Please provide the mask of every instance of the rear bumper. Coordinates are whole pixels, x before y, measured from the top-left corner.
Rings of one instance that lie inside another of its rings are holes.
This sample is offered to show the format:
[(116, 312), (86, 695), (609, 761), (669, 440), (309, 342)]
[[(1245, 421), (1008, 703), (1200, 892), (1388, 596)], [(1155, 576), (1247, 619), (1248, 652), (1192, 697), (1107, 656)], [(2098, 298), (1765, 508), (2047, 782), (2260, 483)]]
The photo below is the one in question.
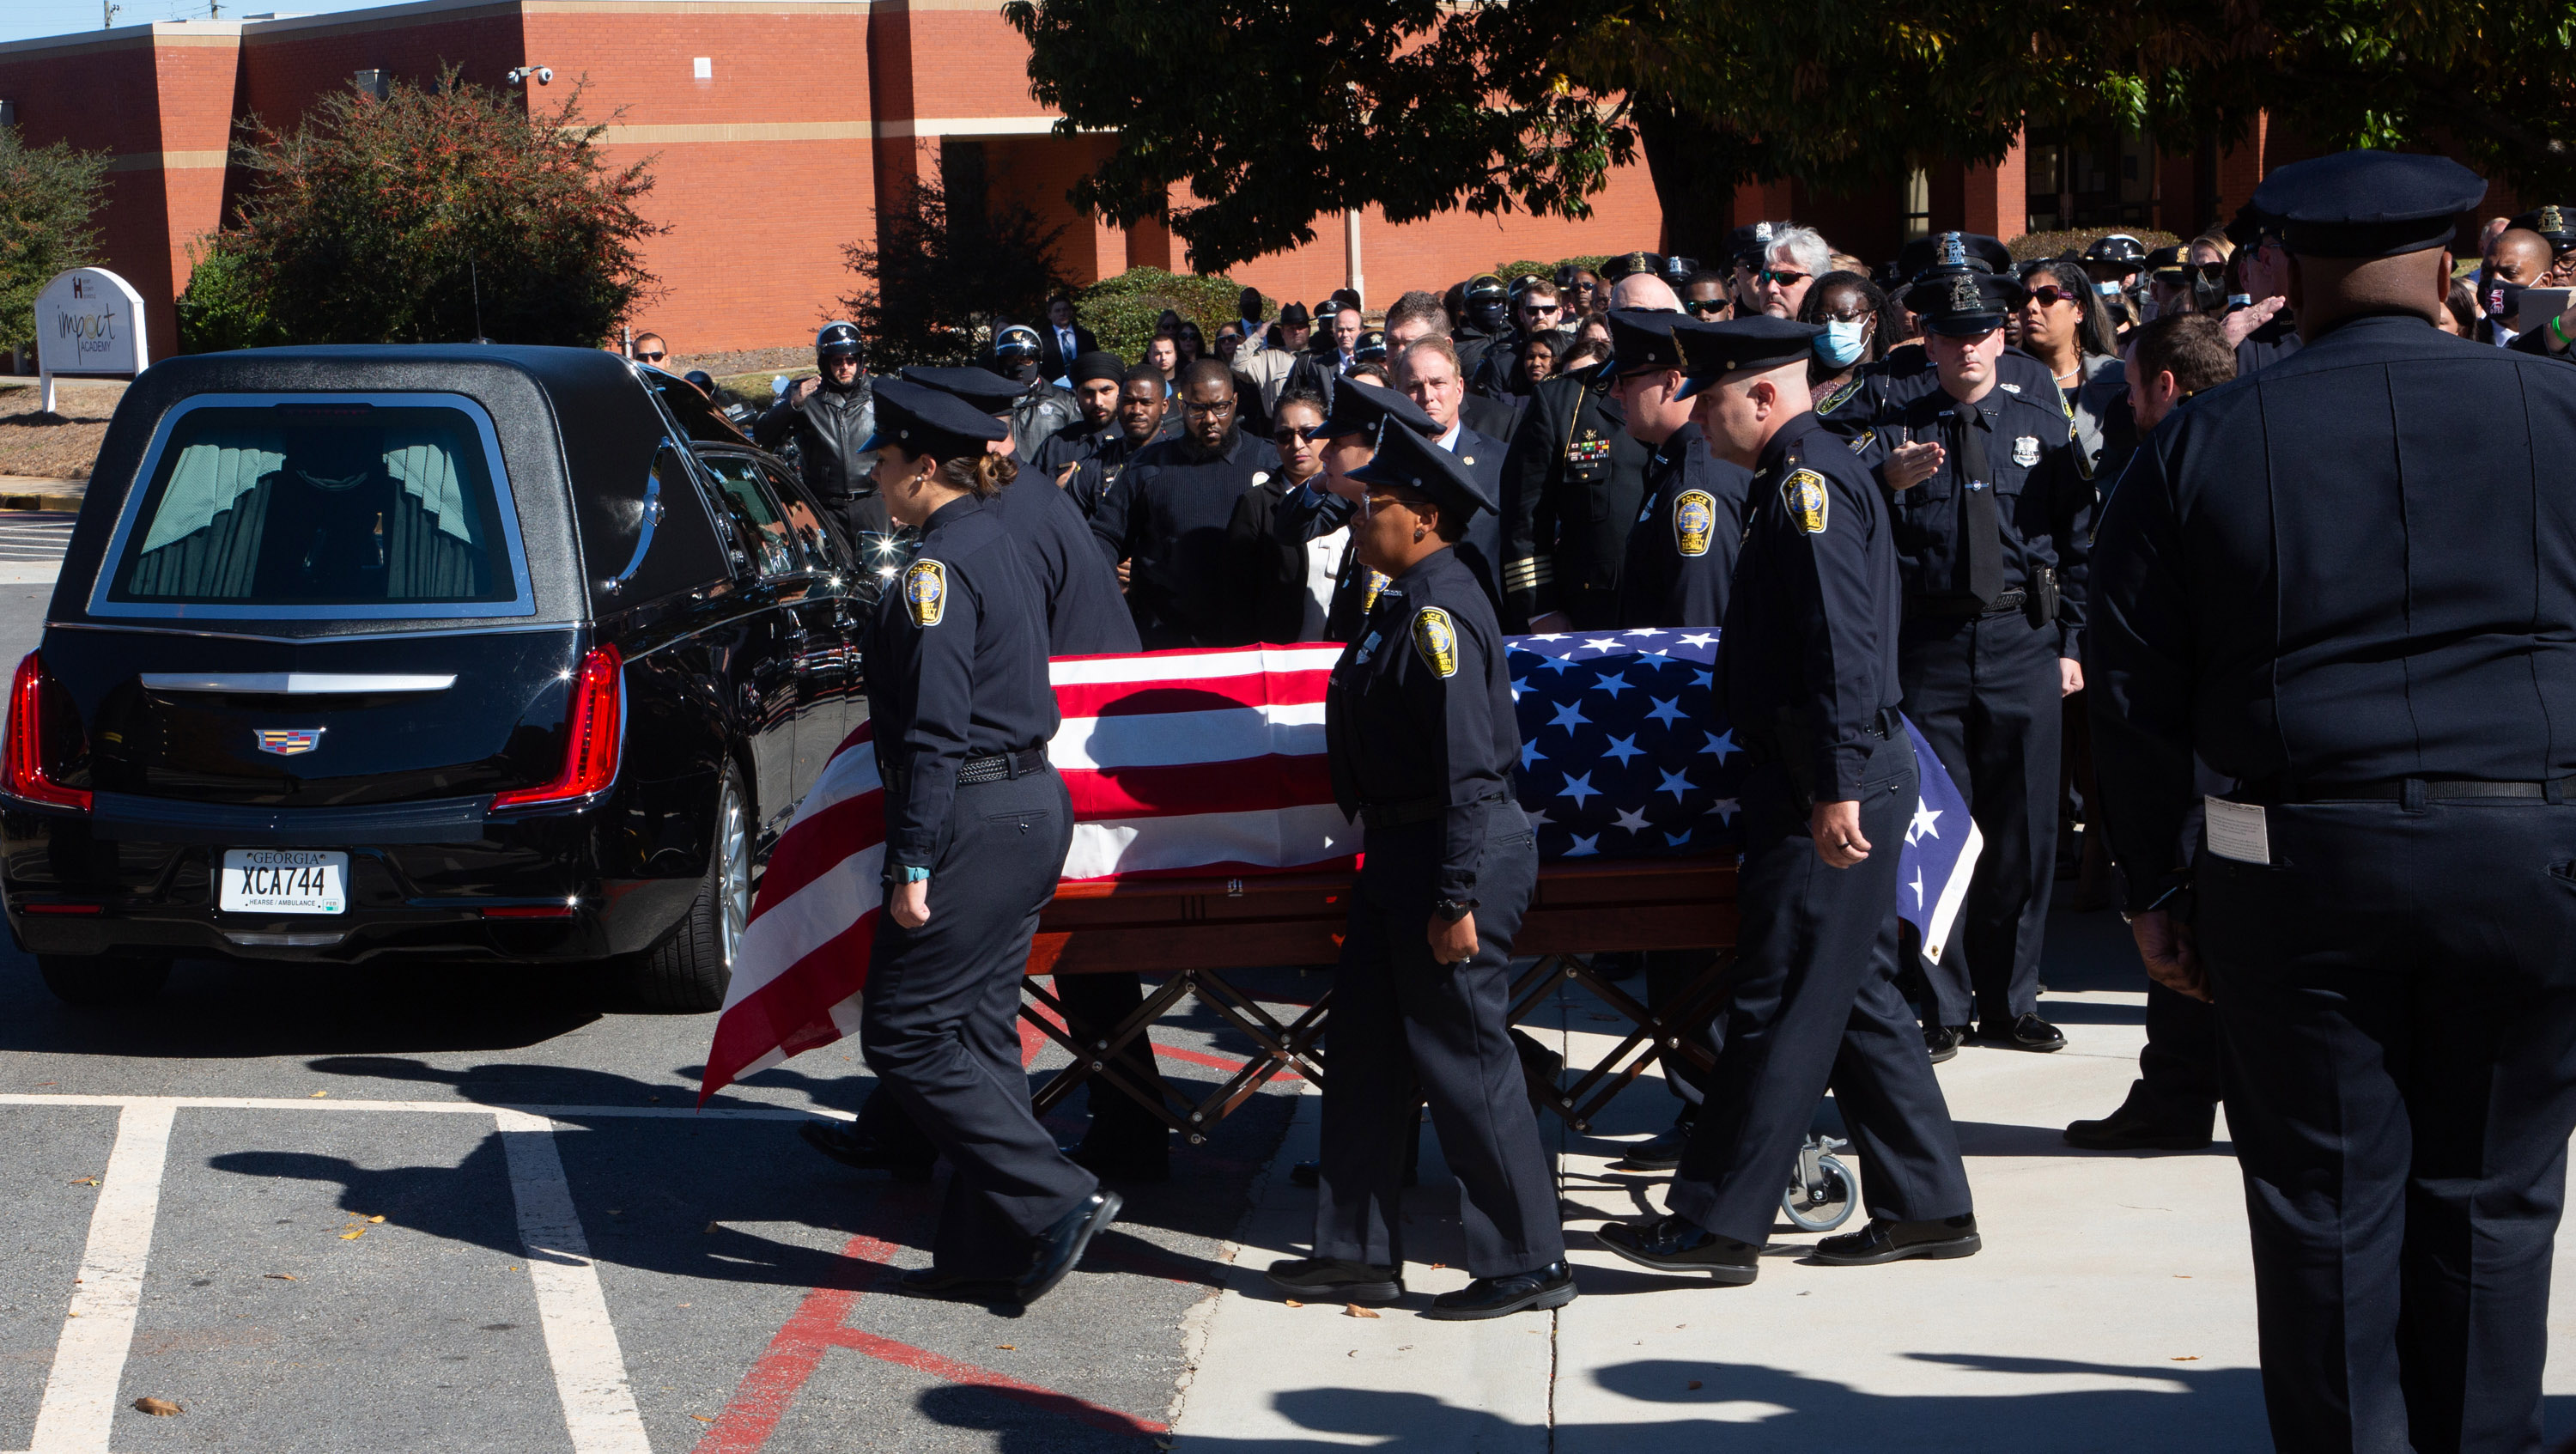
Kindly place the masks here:
[[(481, 797), (372, 808), (280, 811), (101, 794), (91, 815), (59, 813), (0, 799), (0, 885), (12, 938), (38, 954), (115, 954), (349, 963), (390, 955), (575, 963), (648, 948), (685, 915), (699, 887), (703, 859), (642, 842), (617, 807), (618, 795), (567, 810), (489, 815)], [(328, 847), (350, 854), (345, 914), (226, 913), (217, 907), (217, 873), (226, 848)], [(568, 907), (568, 917), (524, 917)]]

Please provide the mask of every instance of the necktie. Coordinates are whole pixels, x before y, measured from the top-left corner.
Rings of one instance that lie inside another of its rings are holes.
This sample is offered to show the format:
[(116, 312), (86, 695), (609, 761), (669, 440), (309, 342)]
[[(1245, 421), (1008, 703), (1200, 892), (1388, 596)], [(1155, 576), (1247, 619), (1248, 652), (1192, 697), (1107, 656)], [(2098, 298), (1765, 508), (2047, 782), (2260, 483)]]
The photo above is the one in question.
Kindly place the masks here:
[(1991, 606), (2002, 591), (2002, 549), (2000, 520), (1984, 438), (1984, 428), (1974, 404), (1958, 403), (1953, 409), (1958, 441), (1958, 477), (1964, 489), (1961, 547), (1966, 566), (1969, 593), (1983, 606)]

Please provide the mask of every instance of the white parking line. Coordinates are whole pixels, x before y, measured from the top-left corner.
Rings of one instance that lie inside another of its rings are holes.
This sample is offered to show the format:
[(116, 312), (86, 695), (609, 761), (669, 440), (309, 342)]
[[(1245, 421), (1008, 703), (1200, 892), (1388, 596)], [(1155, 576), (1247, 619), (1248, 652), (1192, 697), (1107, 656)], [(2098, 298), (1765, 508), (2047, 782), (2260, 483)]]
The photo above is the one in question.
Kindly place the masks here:
[(34, 1426), (32, 1454), (107, 1454), (121, 1376), (133, 1338), (175, 1107), (143, 1104), (123, 1107), (82, 1259), (81, 1270)]
[(575, 1454), (650, 1454), (650, 1447), (553, 1134), (559, 1121), (602, 1118), (755, 1120), (852, 1119), (849, 1112), (761, 1107), (499, 1106), (466, 1102), (0, 1093), (0, 1105), (107, 1106), (119, 1109), (118, 1127), (69, 1310), (40, 1404), (29, 1454), (108, 1454), (123, 1368), (132, 1344), (172, 1127), (179, 1109), (464, 1114), (492, 1116), (501, 1138), (545, 1340)]

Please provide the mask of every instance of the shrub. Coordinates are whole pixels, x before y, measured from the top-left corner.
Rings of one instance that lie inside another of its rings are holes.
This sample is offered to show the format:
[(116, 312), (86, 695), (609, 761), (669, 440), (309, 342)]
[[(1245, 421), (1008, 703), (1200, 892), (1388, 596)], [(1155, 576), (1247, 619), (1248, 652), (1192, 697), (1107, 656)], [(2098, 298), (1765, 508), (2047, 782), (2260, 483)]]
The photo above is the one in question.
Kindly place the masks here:
[(213, 233), (191, 245), (192, 269), (188, 285), (176, 300), (179, 353), (201, 353), (280, 345), (287, 340), (265, 307), (243, 245)]
[(43, 148), (26, 148), (17, 126), (0, 127), (0, 352), (34, 349), (34, 300), (46, 283), (64, 270), (89, 264), (97, 257), (97, 236), (91, 220), (101, 201), (109, 153), (76, 151), (63, 141)]
[(1054, 259), (1065, 227), (1046, 228), (1026, 207), (955, 209), (938, 183), (914, 181), (889, 215), (881, 216), (877, 241), (846, 244), (846, 263), (869, 283), (861, 292), (841, 300), (869, 344), (868, 370), (886, 373), (907, 364), (950, 365), (984, 363), (996, 328), (1011, 323), (1038, 324), (1047, 296), (1067, 285)]
[(244, 290), (284, 339), (299, 343), (443, 343), (483, 336), (505, 343), (599, 346), (652, 294), (657, 280), (643, 268), (638, 243), (667, 229), (645, 222), (633, 205), (652, 185), (645, 161), (611, 172), (595, 145), (605, 128), (579, 120), (577, 87), (555, 114), (530, 114), (521, 98), (466, 83), (450, 68), (427, 90), (397, 79), (382, 100), (353, 88), (328, 92), (291, 134), (252, 120), (238, 155), (251, 177), (237, 226), (218, 240), (208, 257), (235, 253)]
[[(1077, 320), (1096, 334), (1100, 347), (1131, 363), (1139, 362), (1164, 310), (1174, 310), (1197, 325), (1211, 344), (1220, 325), (1236, 318), (1242, 285), (1229, 277), (1182, 275), (1151, 267), (1136, 267), (1092, 285), (1076, 296)], [(1264, 296), (1264, 316), (1275, 317), (1280, 302)]]
[(1557, 268), (1570, 265), (1590, 269), (1597, 273), (1608, 260), (1607, 256), (1578, 256), (1551, 262), (1518, 260), (1500, 265), (1493, 270), (1507, 285), (1520, 276), (1535, 274), (1548, 277), (1552, 282)]
[(2182, 239), (2171, 233), (2143, 227), (2107, 226), (2028, 233), (2006, 244), (2011, 255), (2017, 262), (2062, 256), (2070, 252), (2079, 255), (2097, 239), (2116, 234), (2125, 234), (2134, 238), (2148, 251), (2180, 243)]

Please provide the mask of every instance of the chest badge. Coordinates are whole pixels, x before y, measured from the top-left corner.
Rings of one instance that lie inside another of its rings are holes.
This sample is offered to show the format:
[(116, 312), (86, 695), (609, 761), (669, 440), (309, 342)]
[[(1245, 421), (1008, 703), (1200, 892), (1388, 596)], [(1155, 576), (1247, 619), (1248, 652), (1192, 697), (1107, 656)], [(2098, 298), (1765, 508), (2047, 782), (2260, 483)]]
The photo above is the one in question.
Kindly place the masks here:
[(906, 569), (903, 584), (903, 598), (916, 627), (927, 628), (937, 626), (943, 618), (946, 593), (944, 565), (936, 560), (919, 560)]
[(1453, 622), (1445, 611), (1436, 607), (1424, 607), (1415, 615), (1413, 641), (1417, 651), (1429, 667), (1441, 678), (1453, 677), (1457, 669), (1456, 640)]
[(1823, 478), (1814, 471), (1800, 468), (1789, 475), (1782, 484), (1782, 498), (1792, 520), (1802, 532), (1811, 535), (1821, 535), (1827, 531), (1829, 512), (1829, 495)]
[(2035, 436), (2018, 436), (2013, 443), (2012, 460), (2017, 467), (2027, 468), (2037, 465), (2040, 455), (2040, 442)]
[(1364, 612), (1373, 610), (1385, 588), (1391, 584), (1391, 578), (1373, 568), (1368, 568), (1363, 607)]
[(1707, 491), (1693, 489), (1682, 492), (1675, 500), (1673, 523), (1676, 550), (1683, 557), (1700, 557), (1706, 554), (1712, 539), (1716, 512), (1714, 499)]
[(1875, 431), (1864, 427), (1848, 439), (1848, 445), (1851, 452), (1856, 455), (1865, 453), (1876, 441)]

